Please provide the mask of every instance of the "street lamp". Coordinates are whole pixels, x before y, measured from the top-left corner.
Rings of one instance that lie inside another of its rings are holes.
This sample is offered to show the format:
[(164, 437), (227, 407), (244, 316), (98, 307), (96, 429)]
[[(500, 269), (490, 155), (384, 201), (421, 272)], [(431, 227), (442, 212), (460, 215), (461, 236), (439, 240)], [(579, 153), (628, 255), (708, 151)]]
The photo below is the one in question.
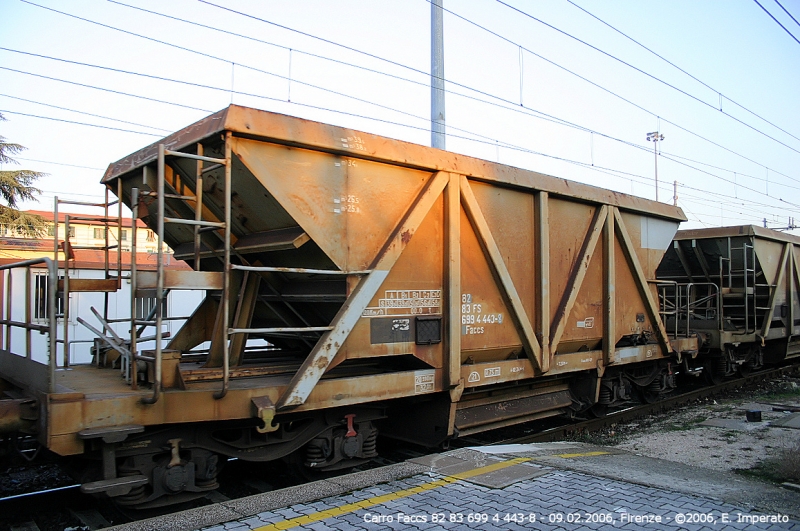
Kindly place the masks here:
[(647, 133), (647, 141), (654, 142), (655, 169), (655, 198), (658, 202), (658, 186), (657, 163), (657, 143), (665, 139), (664, 135), (657, 132), (653, 132)]

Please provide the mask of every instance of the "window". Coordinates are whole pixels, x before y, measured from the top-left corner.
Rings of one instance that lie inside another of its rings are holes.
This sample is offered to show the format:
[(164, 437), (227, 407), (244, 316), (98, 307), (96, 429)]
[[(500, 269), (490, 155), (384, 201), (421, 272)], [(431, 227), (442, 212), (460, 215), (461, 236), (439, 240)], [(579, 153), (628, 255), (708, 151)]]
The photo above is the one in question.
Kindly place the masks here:
[(155, 234), (154, 231), (148, 229), (147, 232), (146, 237), (146, 241), (149, 242), (155, 242), (156, 240)]
[(124, 229), (121, 229), (120, 232), (120, 241), (127, 241), (128, 239), (128, 231)]
[(93, 229), (94, 233), (94, 239), (105, 239), (107, 231), (107, 229), (103, 228), (95, 228)]
[[(136, 299), (136, 319), (145, 319), (149, 316), (152, 311), (155, 318), (155, 312), (153, 312), (154, 308), (156, 307), (157, 299), (154, 295), (151, 297), (140, 297)], [(165, 297), (162, 303), (162, 316), (167, 316), (167, 298)]]
[[(55, 230), (55, 229), (54, 225), (49, 225), (47, 229), (47, 233), (50, 237), (54, 236)], [(75, 232), (75, 226), (71, 226), (70, 229), (69, 234), (71, 238), (74, 238), (76, 233)]]
[[(48, 283), (48, 274), (36, 274), (35, 279), (34, 306), (34, 319), (46, 319), (49, 317), (48, 310), (48, 298), (49, 294)], [(56, 293), (56, 312), (57, 316), (63, 316), (63, 293)]]

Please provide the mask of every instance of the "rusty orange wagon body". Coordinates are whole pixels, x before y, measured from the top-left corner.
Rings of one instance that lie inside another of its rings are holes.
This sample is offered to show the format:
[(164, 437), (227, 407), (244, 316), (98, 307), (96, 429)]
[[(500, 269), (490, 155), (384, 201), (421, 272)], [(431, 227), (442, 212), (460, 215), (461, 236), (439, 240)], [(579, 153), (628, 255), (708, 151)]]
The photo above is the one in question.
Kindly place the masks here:
[[(668, 334), (661, 315), (654, 273), (684, 216), (676, 207), (495, 163), (347, 129), (233, 105), (109, 166), (103, 180), (193, 271), (166, 271), (161, 250), (156, 271), (131, 271), (134, 294), (161, 298), (171, 290), (204, 289), (207, 296), (179, 332), (167, 340), (161, 336), (162, 303), (148, 319), (131, 318), (128, 337), (105, 335), (106, 348), (120, 355), (121, 368), (107, 368), (98, 358), (92, 366), (61, 366), (56, 340), (46, 365), (9, 350), (0, 351), (0, 375), (30, 415), (7, 414), (36, 434), (42, 444), (60, 454), (98, 457), (98, 477), (83, 490), (113, 496), (121, 503), (140, 506), (183, 498), (215, 488), (216, 463), (227, 457), (256, 460), (291, 458), (307, 469), (329, 470), (351, 466), (376, 455), (376, 433), (434, 446), (454, 437), (550, 416), (599, 410), (639, 392), (652, 398), (674, 387), (673, 364), (697, 354), (696, 338)], [(141, 330), (149, 328), (156, 341), (143, 342)]]

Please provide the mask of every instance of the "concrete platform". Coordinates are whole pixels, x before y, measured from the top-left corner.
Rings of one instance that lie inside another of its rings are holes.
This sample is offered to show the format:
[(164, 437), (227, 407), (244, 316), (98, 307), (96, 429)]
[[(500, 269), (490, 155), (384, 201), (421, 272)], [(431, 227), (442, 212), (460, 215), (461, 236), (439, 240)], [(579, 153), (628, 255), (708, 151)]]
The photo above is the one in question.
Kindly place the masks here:
[(408, 462), (213, 505), (160, 518), (140, 521), (111, 528), (118, 531), (163, 530), (248, 531), (350, 529), (445, 529), (468, 530), (522, 529), (565, 530), (580, 529), (608, 531), (615, 529), (690, 530), (734, 529), (761, 530), (800, 530), (800, 493), (737, 476), (640, 456), (615, 449), (576, 443), (544, 443), (455, 450), (412, 460)]

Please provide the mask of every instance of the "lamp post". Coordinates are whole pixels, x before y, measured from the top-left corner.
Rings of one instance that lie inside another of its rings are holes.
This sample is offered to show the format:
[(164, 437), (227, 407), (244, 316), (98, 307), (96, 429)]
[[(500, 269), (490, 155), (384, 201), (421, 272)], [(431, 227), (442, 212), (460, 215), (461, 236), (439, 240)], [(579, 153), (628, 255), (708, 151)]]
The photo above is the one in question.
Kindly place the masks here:
[(654, 142), (655, 169), (655, 198), (658, 202), (658, 187), (657, 164), (657, 143), (665, 139), (664, 135), (657, 132), (653, 132), (647, 133), (647, 140)]

